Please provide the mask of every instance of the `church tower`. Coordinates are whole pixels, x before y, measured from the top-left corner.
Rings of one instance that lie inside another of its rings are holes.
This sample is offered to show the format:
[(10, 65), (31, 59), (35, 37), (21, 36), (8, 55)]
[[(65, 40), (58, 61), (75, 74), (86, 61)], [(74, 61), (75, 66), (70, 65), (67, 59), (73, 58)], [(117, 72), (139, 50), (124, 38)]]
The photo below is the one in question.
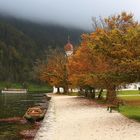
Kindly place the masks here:
[(64, 51), (65, 49), (66, 54), (68, 57), (72, 55), (74, 50), (73, 47), (73, 46), (70, 42), (70, 38), (68, 36), (68, 42), (64, 47)]

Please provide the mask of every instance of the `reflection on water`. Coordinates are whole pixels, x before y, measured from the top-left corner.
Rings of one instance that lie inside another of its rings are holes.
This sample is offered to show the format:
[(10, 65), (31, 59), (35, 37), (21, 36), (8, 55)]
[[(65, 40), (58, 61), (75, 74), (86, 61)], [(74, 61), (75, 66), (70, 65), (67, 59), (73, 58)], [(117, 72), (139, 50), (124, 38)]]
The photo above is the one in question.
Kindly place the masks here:
[(26, 125), (24, 124), (25, 125), (21, 124), (16, 123), (18, 124), (12, 123), (0, 123), (0, 140), (21, 140), (21, 138), (19, 134), (20, 131), (27, 129), (32, 129), (33, 128), (33, 124), (27, 124)]
[[(26, 111), (28, 107), (31, 107), (38, 103), (39, 103), (45, 100), (45, 97), (43, 96), (36, 96), (33, 94), (15, 94), (11, 93), (13, 94), (0, 94), (0, 120), (1, 118), (18, 117), (22, 117)], [(27, 125), (20, 124), (4, 123), (0, 123), (0, 140), (20, 140), (19, 135), (18, 137), (18, 132), (25, 129), (34, 127), (31, 125), (33, 124), (25, 124)]]

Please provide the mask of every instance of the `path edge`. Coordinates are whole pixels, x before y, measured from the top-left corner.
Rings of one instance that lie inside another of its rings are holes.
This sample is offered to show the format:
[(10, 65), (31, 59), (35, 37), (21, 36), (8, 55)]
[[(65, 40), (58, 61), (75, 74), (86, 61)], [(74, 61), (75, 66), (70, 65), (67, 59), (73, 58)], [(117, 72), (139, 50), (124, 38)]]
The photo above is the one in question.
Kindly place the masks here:
[[(37, 132), (36, 136), (35, 136), (34, 140), (52, 140), (52, 137), (55, 132), (55, 104), (52, 96), (51, 95), (53, 93), (49, 94), (49, 96), (51, 96), (51, 101), (50, 99), (48, 108), (47, 113), (46, 113), (41, 125), (41, 126)], [(47, 95), (48, 97), (48, 94)]]

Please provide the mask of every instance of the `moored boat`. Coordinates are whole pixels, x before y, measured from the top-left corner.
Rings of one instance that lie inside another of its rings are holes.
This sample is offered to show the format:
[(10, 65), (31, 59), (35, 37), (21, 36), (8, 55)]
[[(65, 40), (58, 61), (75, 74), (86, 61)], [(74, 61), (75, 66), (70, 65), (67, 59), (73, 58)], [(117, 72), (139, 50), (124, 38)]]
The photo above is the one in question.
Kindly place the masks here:
[(34, 107), (28, 108), (28, 109), (25, 114), (24, 117), (25, 118), (30, 121), (38, 121), (43, 119), (45, 115), (46, 111), (46, 109), (42, 108), (40, 106), (38, 107)]

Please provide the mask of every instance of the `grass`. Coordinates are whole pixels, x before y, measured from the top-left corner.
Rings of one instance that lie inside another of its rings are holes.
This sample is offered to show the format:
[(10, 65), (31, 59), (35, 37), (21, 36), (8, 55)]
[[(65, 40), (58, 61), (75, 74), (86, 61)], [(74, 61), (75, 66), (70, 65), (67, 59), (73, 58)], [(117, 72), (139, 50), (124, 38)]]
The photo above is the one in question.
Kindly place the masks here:
[(132, 119), (136, 120), (140, 122), (140, 96), (138, 96), (134, 95), (139, 93), (139, 91), (121, 91), (121, 95), (133, 95), (131, 96), (119, 96), (119, 98), (125, 101), (125, 105), (120, 107), (120, 113), (121, 113), (127, 117), (131, 119)]
[(8, 88), (22, 88), (22, 84), (18, 83), (14, 83), (4, 82), (0, 82), (0, 89), (3, 89), (7, 87)]
[(131, 119), (132, 119), (136, 120), (140, 122), (140, 107), (138, 106), (121, 106), (120, 108), (120, 112), (127, 117)]
[[(48, 92), (52, 92), (53, 88), (52, 90), (52, 87), (45, 84), (40, 84), (30, 83), (26, 83), (26, 87), (27, 87), (29, 93), (41, 93)], [(8, 88), (23, 88), (23, 84), (19, 83), (14, 83), (4, 82), (0, 82), (0, 90), (1, 90), (7, 87)]]
[(53, 88), (47, 85), (42, 84), (44, 85), (32, 84), (31, 82), (28, 86), (28, 92), (31, 93), (37, 93), (37, 92), (41, 93), (48, 92), (52, 92), (53, 89), (51, 89)]
[(140, 94), (140, 91), (136, 90), (130, 90), (126, 91), (117, 91), (117, 94), (120, 95), (131, 95)]
[(67, 94), (70, 96), (79, 96), (78, 92), (71, 92)]
[(125, 101), (140, 101), (140, 96), (120, 96), (119, 98)]
[[(120, 95), (138, 95), (139, 94), (140, 96), (140, 91), (138, 90), (128, 90), (124, 91), (120, 90), (122, 91), (117, 91), (117, 95), (119, 96)], [(106, 91), (103, 91), (102, 95), (105, 96), (106, 96)]]

